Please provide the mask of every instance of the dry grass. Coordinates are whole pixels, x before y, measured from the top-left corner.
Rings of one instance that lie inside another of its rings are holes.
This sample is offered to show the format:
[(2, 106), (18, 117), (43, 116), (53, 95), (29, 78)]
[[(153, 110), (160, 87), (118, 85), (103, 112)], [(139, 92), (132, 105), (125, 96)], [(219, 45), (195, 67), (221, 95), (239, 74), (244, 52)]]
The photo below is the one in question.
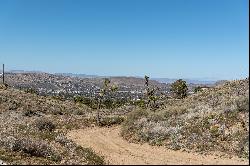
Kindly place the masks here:
[[(142, 109), (135, 109), (134, 106), (126, 106), (110, 110), (107, 109), (101, 110), (102, 123), (103, 127), (122, 123), (122, 133), (123, 137), (130, 141), (139, 142), (148, 142), (153, 145), (161, 145), (175, 150), (182, 149), (190, 150), (205, 153), (209, 153), (215, 151), (220, 151), (230, 155), (236, 155), (242, 157), (249, 157), (249, 79), (227, 82), (214, 88), (197, 93), (182, 100), (166, 100), (164, 105), (160, 108), (154, 111)], [(6, 87), (5, 85), (0, 85), (0, 159), (9, 164), (104, 164), (103, 158), (97, 155), (90, 149), (78, 146), (70, 140), (64, 137), (69, 130), (89, 127), (95, 123), (95, 116), (96, 112), (85, 105), (65, 100), (66, 101), (59, 100), (52, 97), (44, 97)], [(123, 116), (128, 113), (128, 116)]]
[(105, 164), (103, 158), (94, 153), (91, 149), (80, 147), (64, 136), (69, 129), (84, 128), (89, 126), (94, 122), (90, 118), (94, 111), (84, 105), (73, 103), (75, 102), (57, 100), (50, 97), (42, 97), (35, 94), (25, 92), (13, 89), (0, 85), (0, 159), (9, 164), (87, 164)]
[(131, 113), (123, 125), (122, 133), (123, 137), (130, 141), (141, 142), (148, 142), (153, 145), (162, 145), (174, 150), (185, 149), (205, 153), (209, 153), (215, 151), (223, 152), (229, 155), (236, 155), (240, 157), (249, 157), (249, 86), (249, 79), (227, 82), (223, 85), (218, 86), (212, 89), (197, 93), (182, 100), (167, 100), (165, 106), (153, 112), (149, 110), (143, 110), (139, 109)]

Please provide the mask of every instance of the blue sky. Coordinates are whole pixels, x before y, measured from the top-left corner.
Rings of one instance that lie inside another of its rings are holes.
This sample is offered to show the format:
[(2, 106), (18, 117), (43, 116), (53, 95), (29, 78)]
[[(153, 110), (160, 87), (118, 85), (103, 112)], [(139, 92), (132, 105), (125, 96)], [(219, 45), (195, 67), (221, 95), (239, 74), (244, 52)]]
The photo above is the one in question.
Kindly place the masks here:
[(183, 78), (196, 78), (233, 79), (244, 78), (249, 75), (249, 36), (249, 15), (249, 0), (0, 0), (0, 63), (5, 63), (8, 69), (38, 70), (48, 72), (64, 72), (106, 75), (142, 76), (146, 74), (152, 77)]

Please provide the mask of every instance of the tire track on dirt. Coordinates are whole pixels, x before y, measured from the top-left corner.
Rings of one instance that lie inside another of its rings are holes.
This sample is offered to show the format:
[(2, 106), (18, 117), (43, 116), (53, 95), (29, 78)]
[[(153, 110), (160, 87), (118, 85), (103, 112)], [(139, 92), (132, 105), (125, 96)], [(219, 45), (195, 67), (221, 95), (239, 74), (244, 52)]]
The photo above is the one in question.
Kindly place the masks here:
[(100, 128), (96, 127), (78, 130), (74, 130), (68, 133), (68, 137), (76, 142), (76, 143), (85, 147), (90, 147), (97, 153), (104, 156), (106, 161), (110, 164), (115, 164), (120, 165), (125, 164), (129, 165), (130, 164), (164, 164), (207, 164), (233, 164), (237, 165), (248, 164), (248, 160), (244, 159), (234, 158), (229, 159), (211, 155), (207, 155), (207, 156), (191, 153), (186, 152), (169, 150), (163, 147), (153, 146), (146, 144), (138, 144), (130, 143), (125, 140), (119, 135), (120, 127), (119, 127), (104, 128)]

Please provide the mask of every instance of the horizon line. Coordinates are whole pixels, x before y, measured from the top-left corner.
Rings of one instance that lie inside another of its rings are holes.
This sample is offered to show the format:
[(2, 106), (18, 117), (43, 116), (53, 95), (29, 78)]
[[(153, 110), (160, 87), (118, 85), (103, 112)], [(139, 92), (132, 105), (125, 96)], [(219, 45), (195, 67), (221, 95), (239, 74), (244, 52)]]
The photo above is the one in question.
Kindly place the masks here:
[[(65, 74), (80, 75), (84, 75), (94, 77), (131, 77), (140, 78), (144, 78), (145, 75), (137, 76), (139, 75), (106, 75), (90, 74), (69, 72), (49, 72), (38, 70), (30, 70), (12, 69), (8, 69), (10, 70), (5, 70), (5, 73), (11, 72), (14, 73), (18, 73), (19, 70), (22, 73), (43, 73), (55, 75), (58, 74)], [(154, 79), (164, 79), (175, 80), (180, 79), (192, 81), (209, 81), (214, 82), (224, 80), (238, 80), (242, 79), (249, 78), (249, 76), (247, 76), (239, 78), (224, 79), (220, 79), (215, 77), (180, 77), (153, 77), (155, 76), (149, 78)], [(1, 72), (3, 70), (1, 69), (0, 69)]]

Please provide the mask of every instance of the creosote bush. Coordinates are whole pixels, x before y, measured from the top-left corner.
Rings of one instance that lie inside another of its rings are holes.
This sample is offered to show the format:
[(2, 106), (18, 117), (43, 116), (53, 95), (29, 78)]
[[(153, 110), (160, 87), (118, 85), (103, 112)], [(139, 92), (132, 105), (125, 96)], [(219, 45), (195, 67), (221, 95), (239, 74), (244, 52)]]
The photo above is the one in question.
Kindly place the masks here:
[(105, 164), (104, 159), (104, 157), (96, 155), (92, 149), (88, 148), (84, 148), (80, 146), (77, 146), (75, 151), (77, 151), (75, 152), (82, 156), (87, 160), (87, 165), (103, 165)]
[(42, 131), (45, 130), (52, 131), (56, 128), (55, 124), (52, 124), (54, 123), (47, 119), (38, 119), (35, 124), (38, 129)]
[(175, 97), (181, 99), (186, 97), (187, 96), (187, 92), (188, 88), (186, 84), (186, 81), (185, 81), (181, 79), (178, 80), (171, 84), (171, 90), (175, 95)]
[(35, 111), (28, 109), (24, 111), (23, 115), (26, 116), (30, 117), (33, 116), (37, 115), (37, 113)]
[(48, 143), (43, 141), (36, 141), (26, 138), (20, 138), (10, 137), (6, 137), (6, 138), (0, 141), (0, 144), (8, 149), (12, 151), (21, 151), (32, 156), (49, 158), (50, 159), (58, 161), (61, 159), (60, 155), (54, 150), (50, 147)]
[(117, 125), (121, 124), (124, 120), (126, 118), (118, 116), (113, 116), (111, 117), (103, 117), (100, 121), (100, 126), (108, 126)]

